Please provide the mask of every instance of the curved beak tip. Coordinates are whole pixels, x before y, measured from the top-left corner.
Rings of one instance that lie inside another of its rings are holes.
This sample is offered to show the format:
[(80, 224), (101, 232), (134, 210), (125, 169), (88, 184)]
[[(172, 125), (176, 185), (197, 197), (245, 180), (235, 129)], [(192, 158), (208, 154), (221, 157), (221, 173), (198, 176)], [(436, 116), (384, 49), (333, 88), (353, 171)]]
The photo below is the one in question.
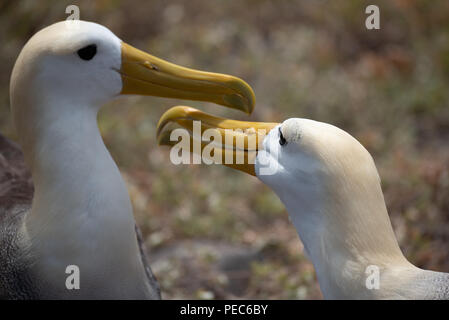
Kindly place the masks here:
[[(278, 125), (278, 123), (240, 121), (217, 117), (200, 111), (192, 107), (180, 106), (176, 106), (166, 111), (161, 117), (157, 125), (157, 140), (159, 145), (167, 145), (172, 146), (178, 143), (175, 141), (171, 141), (170, 136), (173, 128), (169, 128), (169, 124), (186, 129), (195, 136), (195, 130), (197, 131), (197, 138), (201, 146), (200, 150), (193, 151), (204, 156), (202, 153), (207, 144), (201, 137), (208, 130), (215, 132), (214, 136), (219, 138), (218, 142), (214, 139), (215, 146), (214, 151), (218, 158), (223, 158), (228, 152), (232, 153), (232, 160), (237, 159), (237, 156), (242, 157), (247, 162), (234, 162), (228, 163), (226, 159), (220, 163), (232, 168), (254, 175), (255, 171), (254, 160), (265, 136), (272, 129)], [(195, 129), (195, 121), (198, 127)], [(240, 145), (234, 145), (239, 141)], [(189, 139), (192, 140), (192, 135)]]

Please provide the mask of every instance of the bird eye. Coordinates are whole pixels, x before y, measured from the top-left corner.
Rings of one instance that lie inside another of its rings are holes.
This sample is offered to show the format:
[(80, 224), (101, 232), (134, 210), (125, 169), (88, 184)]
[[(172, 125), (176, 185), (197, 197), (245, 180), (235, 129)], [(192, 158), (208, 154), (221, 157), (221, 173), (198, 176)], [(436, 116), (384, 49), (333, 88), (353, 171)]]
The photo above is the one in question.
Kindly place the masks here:
[(80, 58), (84, 60), (91, 60), (95, 55), (97, 51), (97, 46), (94, 44), (90, 45), (89, 45), (78, 50), (77, 53)]
[(283, 135), (280, 126), (279, 128), (279, 144), (282, 146), (286, 144), (287, 142), (287, 141)]

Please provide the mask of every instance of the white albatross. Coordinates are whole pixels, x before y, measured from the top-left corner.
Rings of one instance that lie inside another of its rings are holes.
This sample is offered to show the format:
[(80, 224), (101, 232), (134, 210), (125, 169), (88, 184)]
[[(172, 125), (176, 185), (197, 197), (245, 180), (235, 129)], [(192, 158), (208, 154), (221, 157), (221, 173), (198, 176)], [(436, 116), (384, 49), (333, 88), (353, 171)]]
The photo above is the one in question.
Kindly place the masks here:
[[(25, 45), (16, 61), (11, 77), (10, 90), (11, 111), (24, 158), (23, 162), (19, 147), (0, 136), (0, 241), (0, 298), (21, 299), (160, 299), (158, 286), (145, 259), (141, 245), (136, 236), (135, 223), (128, 193), (119, 171), (103, 142), (96, 121), (98, 110), (102, 104), (122, 94), (136, 94), (208, 101), (250, 113), (254, 106), (254, 95), (251, 88), (243, 81), (232, 76), (198, 71), (174, 65), (127, 45), (106, 28), (98, 24), (81, 21), (69, 21), (56, 23), (36, 33)], [(79, 269), (80, 289), (68, 290), (65, 282), (75, 269), (67, 268), (74, 265)], [(28, 180), (26, 166), (30, 169), (34, 186)]]
[[(449, 299), (449, 274), (425, 270), (416, 267), (404, 257), (396, 239), (388, 215), (377, 170), (371, 155), (357, 140), (343, 130), (329, 124), (306, 119), (291, 118), (281, 124), (230, 120), (211, 116), (193, 108), (180, 106), (169, 109), (160, 119), (158, 125), (158, 142), (163, 145), (175, 145), (177, 141), (170, 141), (171, 128), (167, 124), (172, 122), (191, 130), (193, 120), (201, 121), (202, 130), (211, 129), (217, 132), (208, 135), (224, 139), (225, 129), (242, 129), (244, 132), (234, 132), (235, 139), (244, 139), (245, 157), (255, 157), (253, 164), (246, 160), (245, 164), (231, 164), (227, 166), (255, 175), (277, 194), (285, 206), (303, 244), (307, 255), (313, 263), (322, 293), (326, 299)], [(218, 143), (214, 154), (224, 159), (224, 149), (232, 150), (234, 161), (239, 150), (235, 146)], [(379, 269), (380, 280), (378, 289), (368, 277), (369, 266), (375, 266)], [(269, 133), (264, 137), (254, 133), (259, 129), (264, 129)], [(252, 139), (259, 139), (261, 143), (251, 144)], [(203, 141), (201, 151), (208, 145)], [(201, 152), (206, 158), (209, 153)]]

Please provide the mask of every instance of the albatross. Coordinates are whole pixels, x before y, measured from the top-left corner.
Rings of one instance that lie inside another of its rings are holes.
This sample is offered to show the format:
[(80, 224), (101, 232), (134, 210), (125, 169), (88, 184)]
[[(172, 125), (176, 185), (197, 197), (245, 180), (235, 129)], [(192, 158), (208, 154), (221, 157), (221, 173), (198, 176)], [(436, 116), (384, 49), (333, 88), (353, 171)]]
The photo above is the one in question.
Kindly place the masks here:
[[(379, 175), (371, 155), (357, 140), (346, 132), (330, 124), (301, 118), (292, 118), (280, 123), (249, 122), (224, 119), (207, 114), (190, 107), (178, 106), (168, 110), (159, 120), (157, 131), (159, 145), (172, 145), (179, 143), (169, 138), (173, 128), (179, 126), (192, 131), (193, 121), (201, 121), (201, 132), (212, 130), (206, 137), (214, 137), (219, 141), (198, 141), (201, 145), (195, 152), (201, 151), (203, 157), (218, 157), (219, 162), (224, 162), (226, 152), (230, 152), (234, 162), (225, 165), (256, 176), (274, 191), (286, 207), (291, 221), (304, 245), (305, 252), (313, 264), (323, 296), (328, 299), (449, 299), (449, 274), (421, 269), (409, 262), (402, 253), (395, 236), (388, 214), (381, 188)], [(239, 152), (243, 152), (247, 162), (238, 164), (235, 161)], [(240, 148), (234, 142), (238, 139), (244, 142)], [(214, 149), (208, 148), (209, 152), (204, 152), (209, 144), (214, 143)], [(373, 277), (379, 275), (377, 285)]]
[[(212, 102), (249, 113), (254, 109), (254, 95), (252, 89), (242, 80), (228, 75), (204, 72), (186, 68), (164, 61), (124, 43), (107, 28), (96, 23), (81, 21), (62, 21), (47, 27), (37, 33), (26, 43), (16, 61), (10, 81), (10, 94), (11, 110), (23, 156), (18, 146), (4, 137), (0, 138), (0, 242), (0, 298), (23, 299), (159, 299), (160, 295), (157, 282), (152, 275), (137, 234), (129, 196), (124, 182), (116, 165), (104, 144), (97, 125), (97, 113), (103, 104), (120, 95), (137, 94)], [(79, 287), (70, 286), (69, 275), (78, 270)]]

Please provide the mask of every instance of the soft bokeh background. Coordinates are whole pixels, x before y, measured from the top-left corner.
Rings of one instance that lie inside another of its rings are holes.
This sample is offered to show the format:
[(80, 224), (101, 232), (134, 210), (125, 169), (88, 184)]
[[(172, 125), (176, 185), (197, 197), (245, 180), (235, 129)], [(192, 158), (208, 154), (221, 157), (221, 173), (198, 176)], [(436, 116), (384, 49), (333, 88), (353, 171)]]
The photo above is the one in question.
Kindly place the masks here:
[(0, 5), (0, 132), (14, 139), (9, 110), (9, 76), (18, 53), (28, 38), (41, 28), (66, 18), (65, 7), (69, 4), (79, 4), (82, 19), (98, 22), (108, 27), (127, 42), (162, 58), (190, 67), (233, 74), (246, 80), (255, 90), (258, 105), (251, 117), (210, 104), (148, 97), (123, 98), (104, 108), (99, 117), (99, 124), (107, 145), (127, 181), (137, 220), (143, 231), (155, 274), (159, 280), (164, 298), (256, 298), (313, 299), (321, 297), (313, 267), (302, 253), (302, 246), (283, 206), (274, 194), (257, 179), (224, 167), (203, 165), (177, 166), (170, 164), (168, 150), (155, 145), (155, 126), (159, 117), (168, 107), (181, 103), (197, 107), (205, 111), (238, 119), (281, 121), (290, 117), (305, 117), (334, 124), (354, 135), (373, 155), (382, 178), (382, 184), (394, 229), (405, 255), (419, 267), (449, 272), (449, 2), (421, 0), (376, 1), (381, 11), (381, 31), (365, 30), (365, 7), (370, 3), (362, 1), (200, 0), (180, 1), (27, 1), (1, 0)]

